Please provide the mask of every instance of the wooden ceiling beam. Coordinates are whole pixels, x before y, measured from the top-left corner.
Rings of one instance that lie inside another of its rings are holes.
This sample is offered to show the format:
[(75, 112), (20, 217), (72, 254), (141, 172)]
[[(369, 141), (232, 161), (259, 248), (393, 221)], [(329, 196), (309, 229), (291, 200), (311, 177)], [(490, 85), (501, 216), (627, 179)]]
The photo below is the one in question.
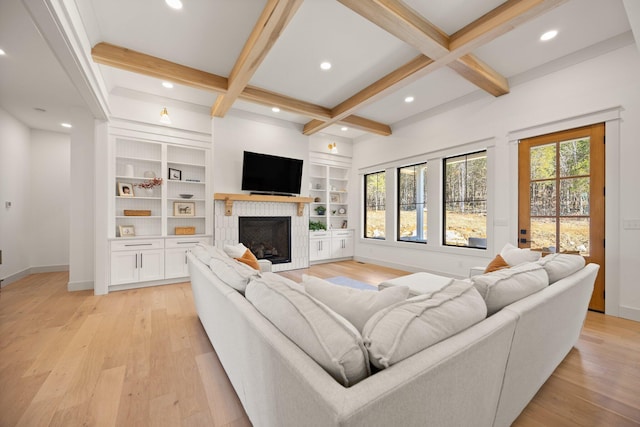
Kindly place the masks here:
[(351, 114), (351, 113), (369, 103), (373, 102), (383, 96), (391, 89), (396, 90), (403, 84), (407, 84), (411, 81), (409, 77), (424, 68), (433, 62), (433, 60), (423, 55), (419, 55), (412, 60), (401, 67), (388, 74), (338, 105), (331, 110), (331, 119), (324, 122), (317, 120), (313, 120), (304, 125), (303, 132), (306, 136), (317, 132), (343, 119)]
[(192, 68), (118, 46), (102, 42), (95, 45), (92, 49), (92, 58), (97, 63), (156, 78), (163, 79), (191, 87), (221, 93), (226, 93), (228, 84), (228, 78)]
[[(226, 94), (228, 85), (228, 78), (202, 71), (169, 61), (125, 48), (102, 42), (95, 45), (92, 50), (93, 60), (97, 63), (180, 84), (221, 94)], [(328, 120), (332, 118), (331, 109), (252, 86), (246, 86), (237, 98), (272, 107), (276, 106), (284, 110), (300, 114), (313, 119)], [(391, 131), (388, 125), (360, 117), (344, 117), (340, 122), (365, 131), (383, 135), (389, 135)]]
[[(373, 0), (366, 2), (355, 0), (338, 0), (364, 17), (417, 48), (427, 50), (434, 57), (432, 61), (418, 71), (397, 83), (399, 88), (429, 73), (445, 66), (450, 66), (463, 77), (496, 96), (508, 93), (508, 83), (506, 79), (470, 53), (484, 44), (563, 3), (568, 0), (509, 0), (470, 24), (448, 37), (448, 43), (442, 37), (442, 32), (406, 5), (400, 0)], [(321, 124), (314, 120), (304, 125), (304, 133), (309, 135), (329, 126), (341, 119), (342, 110), (354, 111), (376, 97), (371, 92), (376, 89), (376, 82), (332, 109), (332, 118), (326, 122)], [(381, 84), (377, 87), (380, 91), (392, 89)], [(365, 91), (369, 93), (368, 97), (362, 96)], [(360, 99), (363, 103), (357, 104)], [(443, 48), (448, 44), (448, 49)]]
[(301, 4), (303, 0), (269, 0), (243, 48), (230, 74), (227, 92), (218, 96), (212, 110), (212, 116), (223, 117), (232, 106), (235, 101), (245, 88), (272, 47)]

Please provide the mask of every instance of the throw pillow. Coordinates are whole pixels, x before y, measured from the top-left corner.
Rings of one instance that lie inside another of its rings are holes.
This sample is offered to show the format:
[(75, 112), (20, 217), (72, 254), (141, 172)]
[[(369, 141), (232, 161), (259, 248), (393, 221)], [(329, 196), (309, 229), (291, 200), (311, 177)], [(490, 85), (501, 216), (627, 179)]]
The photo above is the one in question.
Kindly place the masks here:
[(541, 257), (541, 252), (536, 251), (532, 251), (528, 249), (521, 249), (516, 247), (509, 243), (507, 243), (503, 248), (500, 253), (501, 256), (506, 262), (509, 266), (515, 266), (527, 262), (533, 262), (538, 261)]
[(509, 268), (509, 265), (499, 253), (489, 264), (484, 271), (484, 273), (488, 273), (502, 269), (507, 268)]
[(304, 285), (306, 292), (323, 303), (350, 322), (361, 332), (366, 322), (372, 315), (380, 310), (398, 302), (406, 300), (410, 289), (406, 286), (395, 286), (386, 288), (379, 291), (373, 290), (365, 290), (357, 289), (336, 285), (330, 282), (313, 276), (303, 275), (302, 284)]
[(543, 266), (549, 277), (549, 284), (555, 283), (559, 280), (572, 274), (581, 269), (585, 266), (585, 259), (580, 255), (557, 253), (559, 254), (551, 254), (544, 257), (539, 260), (538, 263)]
[(247, 265), (230, 258), (226, 254), (222, 252), (223, 253), (213, 254), (209, 262), (209, 266), (213, 273), (223, 282), (242, 293), (244, 293), (250, 278), (259, 276), (260, 272)]
[(379, 368), (387, 368), (396, 363), (473, 325), (486, 317), (487, 307), (472, 283), (460, 280), (453, 280), (450, 284), (431, 294), (420, 295), (395, 304), (374, 314), (367, 322), (363, 331), (363, 337), (372, 364)]
[(255, 269), (256, 270), (260, 271), (260, 267), (257, 259), (250, 249), (246, 249), (246, 250), (242, 256), (240, 257), (235, 258), (236, 260), (245, 264)]
[(489, 315), (493, 314), (508, 305), (540, 290), (548, 286), (549, 282), (548, 276), (544, 268), (539, 263), (525, 263), (508, 269), (504, 269), (481, 275), (471, 277), (471, 280), (478, 291), (485, 301)]
[(242, 257), (247, 249), (242, 243), (239, 243), (235, 245), (224, 245), (224, 251), (229, 257), (234, 258), (238, 258)]
[(359, 332), (349, 322), (322, 303), (305, 292), (303, 287), (281, 276), (274, 274), (252, 279), (246, 289), (246, 297), (255, 307), (262, 314), (286, 336), (344, 386), (351, 386), (370, 375), (368, 355)]

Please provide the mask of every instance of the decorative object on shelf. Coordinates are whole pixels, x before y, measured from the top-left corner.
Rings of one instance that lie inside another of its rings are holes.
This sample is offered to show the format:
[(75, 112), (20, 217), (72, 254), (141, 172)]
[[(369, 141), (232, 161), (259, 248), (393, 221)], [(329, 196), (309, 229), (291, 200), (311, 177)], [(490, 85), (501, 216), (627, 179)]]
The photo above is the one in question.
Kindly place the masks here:
[(337, 194), (331, 194), (330, 199), (331, 199), (331, 203), (339, 203), (339, 195)]
[(338, 154), (337, 144), (334, 142), (329, 144), (328, 145), (328, 149), (330, 153), (334, 154)]
[(182, 171), (177, 169), (169, 168), (168, 171), (168, 179), (171, 180), (181, 180), (182, 178)]
[(125, 208), (124, 212), (124, 216), (151, 216), (151, 210), (126, 210)]
[(326, 230), (326, 225), (323, 223), (319, 221), (310, 221), (309, 224), (309, 230), (311, 231), (315, 231)]
[(319, 197), (315, 197), (314, 200), (314, 202), (321, 202), (321, 198)]
[(179, 194), (179, 197), (186, 199), (189, 199), (193, 197), (193, 194)]
[(133, 225), (120, 225), (119, 227), (119, 231), (120, 237), (131, 237), (135, 236), (135, 229)]
[(174, 216), (179, 217), (191, 217), (195, 216), (195, 202), (174, 202)]
[(342, 228), (345, 229), (347, 228), (347, 220), (344, 220), (342, 224)]
[(130, 177), (134, 177), (134, 167), (132, 164), (128, 164), (126, 165), (125, 166), (125, 176)]
[(194, 235), (195, 233), (195, 227), (193, 226), (179, 226), (175, 227), (175, 234), (178, 235)]
[(314, 208), (315, 212), (319, 215), (325, 215), (326, 209), (326, 207), (321, 205)]
[(136, 184), (135, 185), (135, 186), (144, 190), (145, 190), (147, 196), (152, 196), (153, 194), (153, 188), (162, 184), (163, 180), (162, 178), (155, 178)]
[(156, 178), (156, 175), (154, 171), (145, 171), (144, 173), (144, 177), (147, 178)]
[(170, 125), (171, 124), (171, 120), (169, 116), (168, 111), (166, 107), (163, 107), (160, 114), (160, 121), (161, 123)]
[(128, 183), (118, 182), (117, 187), (118, 185), (118, 196), (125, 197), (134, 197), (133, 187), (132, 184)]
[(185, 179), (186, 182), (191, 182), (198, 183), (202, 181), (199, 179)]
[(344, 208), (340, 208), (338, 211), (338, 213), (342, 215), (346, 214), (346, 209)]

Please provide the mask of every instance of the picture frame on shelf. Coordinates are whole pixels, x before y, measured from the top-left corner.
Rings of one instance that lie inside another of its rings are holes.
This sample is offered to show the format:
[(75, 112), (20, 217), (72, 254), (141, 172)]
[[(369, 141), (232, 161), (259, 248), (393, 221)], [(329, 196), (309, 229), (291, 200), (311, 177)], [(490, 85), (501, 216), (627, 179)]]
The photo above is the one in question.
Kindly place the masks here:
[(342, 223), (342, 224), (341, 228), (344, 229), (348, 228), (347, 227), (347, 220), (344, 220)]
[(134, 237), (135, 235), (135, 229), (134, 225), (119, 225), (119, 231), (120, 237)]
[(134, 197), (134, 192), (132, 183), (118, 182), (117, 186), (118, 188), (118, 196), (123, 197)]
[(182, 179), (182, 171), (177, 169), (172, 168), (168, 168), (168, 179), (171, 180), (176, 180), (181, 181)]
[(196, 209), (195, 202), (180, 202), (176, 201), (174, 204), (173, 215), (176, 217), (194, 217)]
[(340, 202), (340, 198), (339, 194), (331, 194), (330, 199), (331, 203), (338, 203)]

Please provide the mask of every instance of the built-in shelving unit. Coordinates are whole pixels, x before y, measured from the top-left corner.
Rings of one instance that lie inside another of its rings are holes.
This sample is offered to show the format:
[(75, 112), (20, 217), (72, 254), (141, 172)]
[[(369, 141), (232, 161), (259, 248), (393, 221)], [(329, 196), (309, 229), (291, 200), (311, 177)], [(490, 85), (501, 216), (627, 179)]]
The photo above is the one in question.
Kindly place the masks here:
[(313, 163), (310, 166), (310, 175), (309, 179), (310, 183), (309, 194), (315, 200), (311, 203), (310, 216), (310, 220), (322, 222), (329, 229), (336, 229), (347, 228), (348, 208), (348, 178), (349, 168)]

